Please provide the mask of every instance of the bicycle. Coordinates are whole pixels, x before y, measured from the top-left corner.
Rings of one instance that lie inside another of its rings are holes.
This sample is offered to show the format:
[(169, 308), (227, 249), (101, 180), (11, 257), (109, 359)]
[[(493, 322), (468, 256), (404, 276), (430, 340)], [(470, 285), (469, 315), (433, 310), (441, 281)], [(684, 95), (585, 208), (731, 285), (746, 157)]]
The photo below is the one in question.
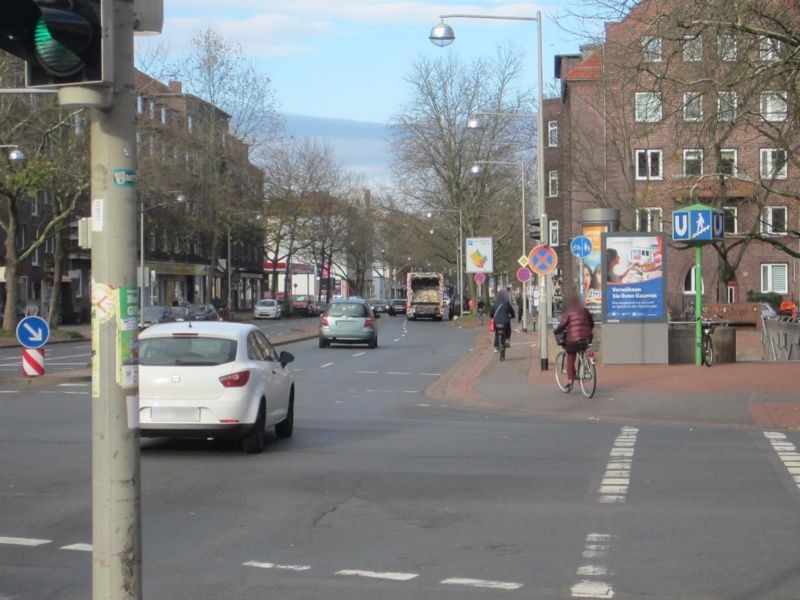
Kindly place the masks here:
[(709, 367), (713, 366), (714, 360), (713, 334), (717, 325), (721, 325), (723, 327), (727, 327), (728, 323), (724, 322), (715, 324), (711, 319), (703, 319), (698, 317), (698, 321), (702, 321), (702, 363)]
[[(587, 341), (577, 343), (577, 350), (575, 362), (575, 372), (576, 378), (579, 382), (583, 395), (587, 398), (592, 398), (595, 392), (597, 383), (596, 372), (595, 354), (591, 347), (591, 343)], [(569, 393), (572, 388), (568, 378), (566, 363), (567, 359), (566, 342), (558, 343), (563, 348), (556, 357), (555, 366), (555, 372), (556, 382), (559, 388), (562, 392)]]
[(501, 328), (498, 332), (499, 360), (504, 361), (507, 347), (508, 347), (506, 327), (501, 325)]

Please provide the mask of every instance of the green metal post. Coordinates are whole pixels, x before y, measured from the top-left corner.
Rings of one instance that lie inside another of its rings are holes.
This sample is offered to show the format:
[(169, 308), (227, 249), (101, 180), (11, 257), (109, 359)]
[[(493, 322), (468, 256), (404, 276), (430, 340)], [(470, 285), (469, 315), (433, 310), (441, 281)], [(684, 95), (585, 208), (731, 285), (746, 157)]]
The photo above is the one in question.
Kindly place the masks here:
[(695, 326), (695, 362), (697, 366), (702, 366), (702, 294), (703, 290), (702, 277), (702, 246), (697, 245), (695, 249), (695, 317), (696, 321)]

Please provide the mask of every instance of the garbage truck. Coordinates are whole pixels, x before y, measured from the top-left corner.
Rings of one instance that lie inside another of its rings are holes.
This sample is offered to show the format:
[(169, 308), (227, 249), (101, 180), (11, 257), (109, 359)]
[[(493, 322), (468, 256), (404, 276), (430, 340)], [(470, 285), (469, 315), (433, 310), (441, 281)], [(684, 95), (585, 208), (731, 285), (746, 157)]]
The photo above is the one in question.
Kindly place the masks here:
[(424, 272), (412, 272), (407, 274), (407, 319), (412, 320), (419, 318), (430, 318), (441, 322), (444, 312), (444, 277), (442, 273)]

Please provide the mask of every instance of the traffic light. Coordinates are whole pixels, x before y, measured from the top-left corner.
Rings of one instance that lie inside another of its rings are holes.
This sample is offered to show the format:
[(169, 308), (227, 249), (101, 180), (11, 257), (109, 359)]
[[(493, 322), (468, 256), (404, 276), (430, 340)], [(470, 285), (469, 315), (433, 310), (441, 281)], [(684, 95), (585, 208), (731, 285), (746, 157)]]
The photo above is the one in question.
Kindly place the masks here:
[(529, 230), (528, 228), (528, 235), (530, 239), (535, 240), (541, 240), (541, 227), (540, 223), (538, 219), (532, 219), (528, 221)]
[(26, 86), (31, 87), (50, 87), (107, 83), (112, 82), (111, 47), (111, 26), (112, 2), (108, 0), (3, 0), (0, 4), (0, 48), (26, 61)]

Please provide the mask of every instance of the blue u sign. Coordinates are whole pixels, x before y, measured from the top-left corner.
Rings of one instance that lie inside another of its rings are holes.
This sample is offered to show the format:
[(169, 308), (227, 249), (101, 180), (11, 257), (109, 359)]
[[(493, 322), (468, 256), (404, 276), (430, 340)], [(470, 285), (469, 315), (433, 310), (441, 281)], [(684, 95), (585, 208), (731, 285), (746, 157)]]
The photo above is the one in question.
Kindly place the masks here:
[(685, 212), (675, 211), (673, 214), (673, 240), (680, 241), (687, 241), (690, 239), (689, 224), (689, 213)]

